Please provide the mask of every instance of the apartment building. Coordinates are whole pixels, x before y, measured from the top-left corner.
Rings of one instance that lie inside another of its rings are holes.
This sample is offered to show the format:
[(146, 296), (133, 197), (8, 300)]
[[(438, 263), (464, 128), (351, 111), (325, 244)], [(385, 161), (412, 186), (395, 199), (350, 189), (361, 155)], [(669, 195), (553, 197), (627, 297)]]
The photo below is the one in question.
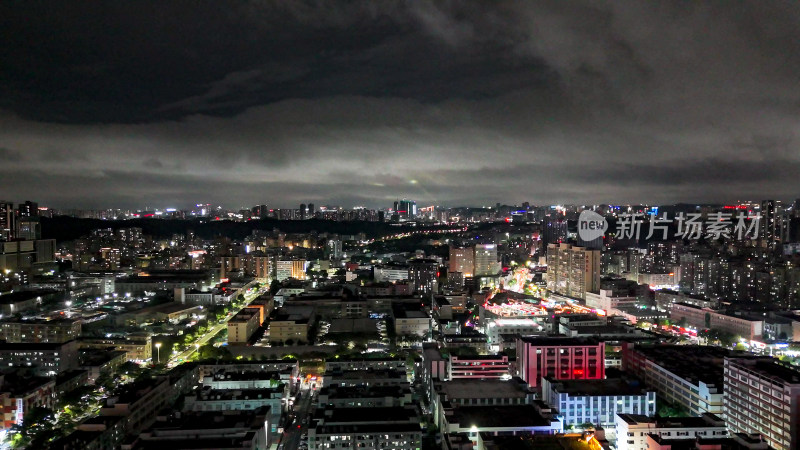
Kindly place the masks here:
[(561, 243), (563, 244), (549, 244), (547, 250), (547, 286), (550, 291), (573, 298), (585, 300), (587, 292), (598, 292), (600, 287), (600, 266), (601, 254), (600, 250), (595, 250)]
[(735, 353), (718, 347), (673, 345), (635, 345), (631, 343), (623, 343), (623, 358), (622, 366), (624, 370), (641, 378), (649, 386), (653, 387), (669, 403), (683, 407), (690, 415), (697, 416), (707, 413), (721, 415), (723, 411), (723, 368), (724, 358)]
[(37, 375), (46, 376), (53, 376), (74, 369), (78, 368), (78, 342), (74, 340), (63, 343), (0, 343), (0, 364), (7, 367), (31, 367)]
[(10, 343), (62, 343), (79, 338), (81, 333), (81, 321), (76, 319), (68, 319), (12, 319), (0, 322), (0, 339)]
[(724, 365), (724, 412), (728, 427), (732, 433), (760, 433), (771, 447), (777, 450), (795, 449), (800, 448), (800, 371), (769, 358), (725, 358)]
[(260, 311), (254, 308), (244, 308), (227, 322), (228, 338), (228, 343), (233, 344), (246, 344), (258, 329), (260, 325)]

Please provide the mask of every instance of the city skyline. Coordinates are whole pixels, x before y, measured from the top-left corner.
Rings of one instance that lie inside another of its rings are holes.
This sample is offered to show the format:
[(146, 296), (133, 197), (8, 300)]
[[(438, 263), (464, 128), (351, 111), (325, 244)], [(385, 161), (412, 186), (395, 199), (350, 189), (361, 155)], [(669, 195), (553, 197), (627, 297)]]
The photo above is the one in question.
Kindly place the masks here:
[(0, 190), (9, 199), (35, 198), (54, 207), (97, 208), (134, 208), (157, 203), (186, 205), (201, 199), (216, 204), (331, 203), (377, 207), (406, 196), (424, 204), (461, 205), (528, 201), (535, 204), (729, 202), (742, 198), (796, 198), (797, 132), (800, 10), (794, 4), (728, 3), (677, 4), (451, 3), (214, 3), (199, 9), (181, 1), (153, 8), (144, 3), (85, 5), (45, 2), (1, 5), (4, 74), (0, 79)]

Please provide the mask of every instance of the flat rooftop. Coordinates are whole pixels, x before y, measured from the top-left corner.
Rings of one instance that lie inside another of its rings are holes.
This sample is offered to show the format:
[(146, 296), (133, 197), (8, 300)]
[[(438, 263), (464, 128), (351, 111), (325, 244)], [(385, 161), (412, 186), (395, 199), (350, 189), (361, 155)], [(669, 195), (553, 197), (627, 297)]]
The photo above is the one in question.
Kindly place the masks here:
[(325, 387), (320, 390), (319, 395), (328, 396), (328, 400), (358, 398), (381, 398), (392, 397), (396, 398), (411, 393), (410, 388), (406, 386), (396, 385), (388, 386), (371, 386), (367, 387), (361, 386), (347, 387), (335, 386)]
[(643, 384), (637, 380), (628, 380), (617, 378), (613, 379), (589, 380), (551, 380), (554, 390), (560, 393), (566, 393), (573, 396), (595, 396), (618, 395), (643, 395), (648, 391)]
[(398, 319), (421, 319), (425, 318), (426, 319), (430, 317), (427, 314), (420, 310), (409, 310), (398, 308), (393, 311), (394, 317)]
[(555, 336), (551, 337), (545, 336), (525, 336), (518, 338), (528, 344), (539, 346), (597, 346), (601, 342), (599, 339), (591, 337), (577, 337)]
[(634, 350), (642, 353), (645, 357), (666, 370), (694, 384), (701, 381), (707, 384), (716, 386), (719, 390), (723, 388), (724, 374), (724, 357), (729, 356), (745, 356), (745, 352), (738, 352), (712, 346), (661, 345), (651, 345), (641, 346), (637, 345)]
[(461, 427), (475, 425), (482, 428), (489, 427), (498, 427), (502, 428), (517, 427), (546, 427), (551, 425), (551, 421), (542, 417), (533, 405), (497, 405), (493, 406), (461, 406), (454, 408), (453, 413), (447, 420), (451, 423), (458, 423)]
[(653, 424), (655, 428), (687, 428), (720, 427), (725, 428), (725, 422), (720, 417), (706, 412), (703, 416), (695, 417), (650, 417), (645, 415), (635, 414), (618, 414), (621, 419), (630, 425), (641, 424)]
[(419, 425), (419, 420), (416, 410), (412, 408), (386, 407), (353, 407), (347, 408), (317, 409), (313, 419), (323, 421), (326, 426), (331, 425), (340, 424), (401, 423), (407, 422)]
[(528, 395), (518, 384), (510, 381), (470, 379), (458, 379), (445, 382), (436, 383), (436, 391), (446, 394), (448, 399), (489, 398), (523, 398)]
[(768, 378), (774, 379), (784, 383), (792, 384), (796, 384), (800, 383), (800, 371), (798, 371), (785, 365), (775, 361), (760, 359), (762, 360), (756, 360), (746, 361), (744, 365), (749, 369), (762, 375)]

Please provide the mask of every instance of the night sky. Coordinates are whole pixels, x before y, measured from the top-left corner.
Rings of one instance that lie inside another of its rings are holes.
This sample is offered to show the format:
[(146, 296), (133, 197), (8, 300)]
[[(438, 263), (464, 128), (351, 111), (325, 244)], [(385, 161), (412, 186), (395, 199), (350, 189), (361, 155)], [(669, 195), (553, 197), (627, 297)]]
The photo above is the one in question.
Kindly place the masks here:
[(51, 207), (184, 207), (201, 201), (234, 208), (262, 203), (293, 208), (300, 203), (387, 206), (397, 197), (410, 197), (422, 204), (453, 206), (510, 203), (726, 202), (749, 199), (800, 197), (800, 2), (524, 1), (168, 1), (5, 1), (0, 4), (0, 200), (34, 200)]

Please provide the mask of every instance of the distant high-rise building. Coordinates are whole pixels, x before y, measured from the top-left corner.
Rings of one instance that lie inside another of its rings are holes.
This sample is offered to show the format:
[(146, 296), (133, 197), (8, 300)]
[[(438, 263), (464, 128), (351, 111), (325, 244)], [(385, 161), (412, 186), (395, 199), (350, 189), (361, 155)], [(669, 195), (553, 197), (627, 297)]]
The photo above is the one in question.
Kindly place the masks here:
[(416, 202), (411, 200), (404, 199), (399, 201), (394, 202), (394, 208), (395, 214), (397, 214), (400, 220), (407, 220), (415, 218), (417, 214), (417, 207)]
[(567, 220), (562, 217), (546, 217), (543, 224), (543, 231), (542, 235), (543, 245), (566, 242), (568, 229), (567, 228)]
[(784, 229), (782, 208), (779, 201), (771, 200), (765, 200), (761, 202), (760, 214), (761, 218), (759, 234), (759, 238), (762, 247), (774, 249), (779, 245), (782, 240), (783, 230)]
[(314, 218), (315, 216), (315, 206), (313, 203), (309, 203), (308, 206), (307, 211), (308, 209), (308, 218)]
[(598, 292), (600, 285), (600, 269), (601, 251), (580, 247), (575, 247), (569, 244), (549, 244), (547, 250), (547, 263), (548, 267), (547, 278), (548, 290), (562, 295), (585, 300), (586, 292)]
[(307, 218), (307, 209), (306, 204), (302, 204), (301, 202), (299, 210), (300, 218), (302, 220), (303, 220)]
[(490, 276), (497, 275), (500, 271), (500, 265), (497, 256), (497, 246), (494, 244), (479, 244), (474, 247), (474, 276)]
[(437, 292), (438, 269), (438, 264), (435, 260), (421, 259), (416, 259), (409, 262), (409, 279), (413, 287), (414, 292), (424, 294), (433, 294)]
[(255, 218), (260, 218), (262, 219), (267, 217), (269, 212), (267, 205), (257, 205), (252, 208), (251, 207), (252, 216)]
[(0, 201), (0, 240), (13, 240), (16, 229), (15, 221), (16, 215), (14, 208), (14, 204), (12, 202)]
[(25, 201), (24, 203), (18, 205), (18, 217), (22, 218), (25, 217), (39, 217), (38, 203), (33, 202), (29, 201)]
[(471, 247), (455, 247), (451, 246), (449, 250), (449, 261), (448, 272), (453, 273), (461, 273), (463, 277), (471, 277), (474, 275), (475, 267), (475, 250)]
[(18, 218), (16, 224), (15, 238), (25, 240), (36, 240), (41, 239), (41, 225), (37, 217), (32, 217), (28, 216)]

